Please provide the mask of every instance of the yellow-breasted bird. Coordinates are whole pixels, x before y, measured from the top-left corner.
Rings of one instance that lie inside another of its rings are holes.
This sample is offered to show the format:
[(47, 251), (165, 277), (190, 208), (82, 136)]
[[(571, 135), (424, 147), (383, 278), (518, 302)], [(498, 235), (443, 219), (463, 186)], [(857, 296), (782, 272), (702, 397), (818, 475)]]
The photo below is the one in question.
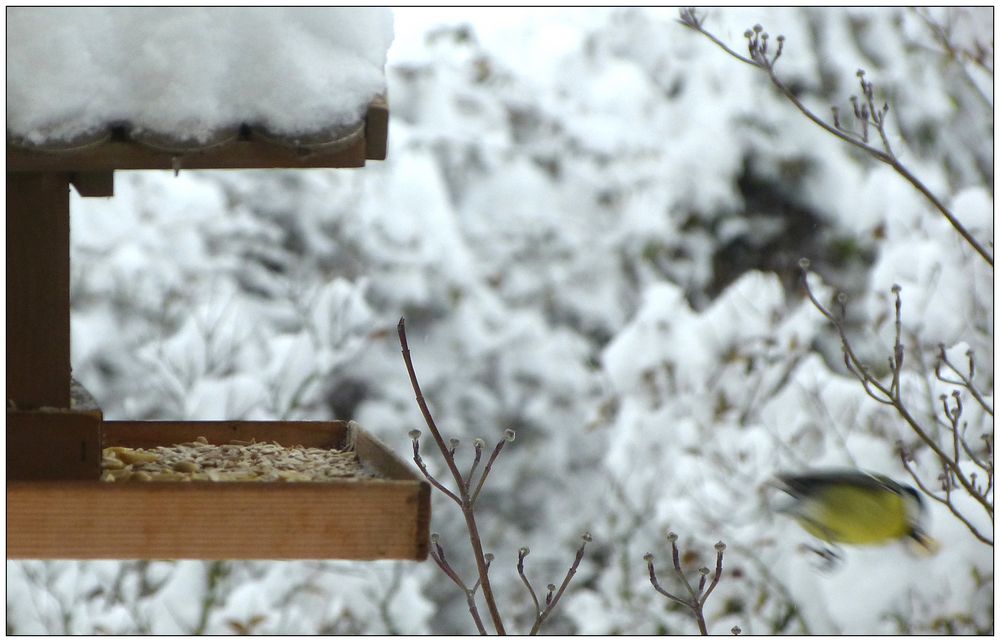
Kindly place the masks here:
[(821, 540), (834, 544), (863, 545), (878, 545), (909, 538), (916, 542), (929, 552), (935, 552), (937, 543), (926, 534), (921, 523), (925, 509), (920, 493), (912, 487), (898, 483), (883, 475), (848, 469), (837, 469), (777, 475), (778, 487), (790, 496), (792, 502), (777, 509), (792, 516), (808, 532)]

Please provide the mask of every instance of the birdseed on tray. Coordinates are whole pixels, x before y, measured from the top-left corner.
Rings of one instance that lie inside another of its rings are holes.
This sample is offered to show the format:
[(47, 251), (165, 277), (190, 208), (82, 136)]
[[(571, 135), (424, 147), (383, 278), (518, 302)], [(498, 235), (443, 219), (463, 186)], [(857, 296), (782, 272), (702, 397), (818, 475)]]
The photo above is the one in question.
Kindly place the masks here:
[(342, 451), (297, 445), (286, 447), (273, 442), (264, 442), (233, 440), (224, 445), (209, 444), (205, 437), (198, 437), (195, 441), (146, 449), (121, 447), (110, 447), (103, 450), (101, 480), (106, 481), (207, 481), (319, 482), (348, 478), (372, 478), (377, 476), (362, 466), (354, 450)]

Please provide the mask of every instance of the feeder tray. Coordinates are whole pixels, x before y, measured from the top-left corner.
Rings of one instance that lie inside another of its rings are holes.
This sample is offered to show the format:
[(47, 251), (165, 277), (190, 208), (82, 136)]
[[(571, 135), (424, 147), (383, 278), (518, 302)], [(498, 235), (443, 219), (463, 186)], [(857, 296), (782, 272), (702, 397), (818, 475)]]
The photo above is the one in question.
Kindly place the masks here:
[[(99, 450), (87, 448), (89, 469), (90, 479), (9, 479), (7, 489), (7, 558), (136, 559), (425, 559), (428, 551), (429, 506), (430, 488), (378, 440), (352, 422), (150, 422), (108, 421), (100, 425), (103, 447), (153, 448), (204, 439), (210, 444), (229, 444), (232, 440), (277, 442), (281, 444), (355, 451), (362, 466), (373, 475), (318, 482), (148, 481), (107, 482), (98, 480)], [(73, 413), (8, 412), (8, 469), (20, 459), (46, 456), (38, 450), (11, 451), (11, 434), (36, 434), (46, 415), (62, 417), (58, 425), (69, 425), (65, 418)], [(46, 443), (45, 451), (65, 452)], [(77, 420), (90, 418), (77, 412)]]
[[(123, 169), (193, 169), (362, 167), (368, 159), (385, 159), (389, 109), (381, 96), (372, 102), (362, 123), (303, 136), (285, 137), (245, 123), (202, 142), (131, 130), (127, 123), (114, 123), (79, 140), (60, 145), (39, 146), (7, 137), (7, 558), (222, 559), (426, 559), (429, 547), (430, 487), (376, 439), (352, 422), (168, 422), (104, 421), (101, 409), (70, 376), (69, 231), (69, 189), (72, 184), (82, 196), (113, 196), (113, 171)], [(146, 448), (192, 442), (200, 437), (217, 445), (239, 440), (354, 451), (372, 475), (326, 481), (153, 481), (101, 482), (102, 449), (110, 447)]]

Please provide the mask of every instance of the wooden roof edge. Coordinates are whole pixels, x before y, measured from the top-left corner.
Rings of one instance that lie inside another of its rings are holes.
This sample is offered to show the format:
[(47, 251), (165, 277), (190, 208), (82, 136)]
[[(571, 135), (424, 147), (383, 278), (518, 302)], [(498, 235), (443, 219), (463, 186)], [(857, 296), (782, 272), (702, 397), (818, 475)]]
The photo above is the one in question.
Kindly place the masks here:
[(22, 144), (8, 136), (7, 151), (7, 172), (55, 171), (60, 172), (86, 172), (143, 169), (213, 169), (363, 167), (367, 160), (385, 160), (388, 130), (388, 107), (384, 96), (379, 95), (371, 102), (363, 120), (356, 125), (300, 136), (275, 135), (263, 128), (244, 124), (220, 132), (209, 142), (180, 141), (146, 133), (135, 133), (120, 124), (108, 126), (107, 130), (61, 147), (43, 147)]

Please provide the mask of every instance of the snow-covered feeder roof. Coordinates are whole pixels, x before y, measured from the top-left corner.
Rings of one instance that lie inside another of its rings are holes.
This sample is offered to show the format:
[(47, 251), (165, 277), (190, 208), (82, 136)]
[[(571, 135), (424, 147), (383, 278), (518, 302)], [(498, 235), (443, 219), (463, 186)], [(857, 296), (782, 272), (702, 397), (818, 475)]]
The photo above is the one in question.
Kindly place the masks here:
[(384, 65), (393, 34), (391, 9), (370, 7), (300, 8), (156, 8), (152, 7), (56, 8), (21, 7), (7, 9), (7, 140), (23, 147), (72, 148), (123, 137), (158, 148), (196, 148), (218, 144), (253, 131), (259, 139), (275, 142), (329, 142), (349, 136), (363, 127), (368, 106), (385, 91)]

